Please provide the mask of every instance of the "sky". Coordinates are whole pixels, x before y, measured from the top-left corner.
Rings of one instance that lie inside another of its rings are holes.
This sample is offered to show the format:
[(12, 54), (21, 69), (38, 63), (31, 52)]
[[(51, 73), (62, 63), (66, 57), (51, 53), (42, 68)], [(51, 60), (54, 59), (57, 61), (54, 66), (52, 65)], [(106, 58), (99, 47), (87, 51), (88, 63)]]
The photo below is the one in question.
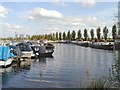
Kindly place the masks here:
[(116, 23), (117, 18), (113, 15), (117, 15), (117, 9), (118, 3), (116, 2), (98, 2), (94, 0), (88, 0), (84, 1), (86, 2), (77, 0), (70, 2), (61, 2), (58, 0), (54, 0), (50, 2), (46, 1), (47, 2), (21, 2), (18, 0), (18, 2), (6, 2), (1, 2), (0, 5), (0, 29), (1, 27), (0, 33), (0, 37), (14, 37), (16, 32), (18, 34), (30, 35), (37, 34), (35, 35), (44, 34), (59, 32), (67, 32), (69, 29), (70, 31), (75, 30), (76, 32), (79, 30), (81, 30), (83, 34), (83, 32), (85, 28), (88, 29), (88, 34), (91, 29), (94, 29), (95, 33), (96, 33), (96, 31), (97, 27), (101, 27), (102, 30), (106, 25), (109, 30), (109, 37), (111, 37), (111, 30), (112, 26)]

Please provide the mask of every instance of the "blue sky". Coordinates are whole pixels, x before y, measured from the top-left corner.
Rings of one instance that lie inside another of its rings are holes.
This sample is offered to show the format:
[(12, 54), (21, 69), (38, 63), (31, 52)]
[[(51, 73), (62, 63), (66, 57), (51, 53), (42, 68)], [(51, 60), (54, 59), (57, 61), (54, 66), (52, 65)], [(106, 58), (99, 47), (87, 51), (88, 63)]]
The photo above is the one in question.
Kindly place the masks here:
[[(66, 32), (69, 30), (73, 30), (78, 31), (80, 28), (82, 31), (86, 28), (89, 30), (93, 28), (96, 33), (96, 29), (99, 25), (101, 28), (101, 29), (105, 26), (107, 26), (110, 32), (112, 27), (112, 25), (116, 22), (112, 19), (116, 19), (113, 14), (117, 14), (117, 2), (96, 2), (93, 0), (93, 2), (90, 2), (89, 0), (86, 2), (5, 2), (1, 3), (0, 8), (0, 18), (2, 22), (0, 22), (0, 27), (2, 28), (1, 33), (1, 37), (13, 37), (15, 33), (15, 32), (19, 34), (25, 34), (29, 35), (38, 34), (52, 33), (57, 32)], [(111, 33), (108, 35), (111, 36)]]

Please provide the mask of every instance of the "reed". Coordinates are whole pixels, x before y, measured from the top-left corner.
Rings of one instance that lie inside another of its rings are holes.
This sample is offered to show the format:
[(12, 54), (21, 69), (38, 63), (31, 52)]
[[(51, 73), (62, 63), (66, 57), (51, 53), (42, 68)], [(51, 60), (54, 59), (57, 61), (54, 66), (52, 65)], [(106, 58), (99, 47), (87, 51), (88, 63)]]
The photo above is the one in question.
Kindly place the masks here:
[(111, 88), (112, 88), (112, 87), (111, 83), (107, 80), (103, 79), (99, 78), (101, 79), (93, 79), (88, 82), (88, 84), (86, 83), (80, 85), (80, 88), (84, 88), (97, 89), (101, 89), (99, 90), (103, 89), (102, 90), (106, 89), (104, 90)]

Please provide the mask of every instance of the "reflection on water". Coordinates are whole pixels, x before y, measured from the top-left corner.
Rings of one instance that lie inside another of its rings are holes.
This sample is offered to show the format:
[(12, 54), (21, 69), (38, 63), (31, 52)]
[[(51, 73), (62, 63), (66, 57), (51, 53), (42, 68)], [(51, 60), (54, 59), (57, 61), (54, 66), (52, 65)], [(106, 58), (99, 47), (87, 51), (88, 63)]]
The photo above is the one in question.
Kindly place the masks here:
[[(40, 78), (42, 78), (44, 70), (45, 70), (46, 63), (46, 59), (49, 60), (51, 60), (52, 59), (53, 61), (53, 56), (50, 57), (44, 58), (46, 57), (44, 57), (36, 59), (24, 61), (19, 63), (14, 63), (13, 62), (12, 67), (11, 66), (9, 70), (10, 71), (6, 70), (5, 71), (2, 75), (2, 79), (3, 77), (2, 81), (3, 87), (10, 87), (8, 88), (12, 87), (16, 87), (16, 86), (20, 88), (22, 85), (25, 85), (26, 80), (28, 83), (27, 85), (29, 86), (29, 81), (32, 82), (40, 81)], [(31, 82), (32, 88), (34, 85), (33, 86)], [(38, 79), (39, 77), (39, 81)]]
[[(38, 59), (34, 59), (21, 62), (22, 63), (17, 63), (13, 64), (10, 71), (2, 75), (3, 79), (3, 87), (7, 87), (24, 88), (52, 88), (50, 87), (59, 88), (79, 88), (81, 84), (88, 81), (89, 80), (87, 79), (92, 80), (93, 78), (98, 79), (103, 77), (107, 77), (109, 76), (111, 77), (111, 81), (113, 79), (116, 81), (116, 79), (114, 79), (115, 75), (114, 75), (111, 73), (112, 76), (110, 76), (110, 70), (113, 72), (114, 70), (113, 71), (110, 69), (114, 64), (118, 63), (119, 59), (115, 60), (115, 56), (116, 52), (115, 51), (111, 51), (95, 49), (87, 48), (79, 46), (66, 44), (55, 44), (55, 52), (53, 53), (53, 57), (42, 57)], [(117, 68), (119, 72), (116, 73), (118, 73), (120, 72), (120, 67), (118, 68)], [(118, 82), (120, 79), (118, 78), (117, 78)], [(118, 75), (117, 76), (120, 76), (120, 74), (116, 74)], [(120, 65), (120, 64), (118, 65), (119, 67)]]
[(30, 70), (31, 62), (29, 61), (24, 61), (26, 62), (16, 63), (12, 63), (14, 64), (10, 67), (4, 70), (4, 73), (2, 75), (2, 83), (3, 85), (9, 83), (7, 82), (15, 76), (20, 74), (18, 73), (25, 72), (26, 72)]

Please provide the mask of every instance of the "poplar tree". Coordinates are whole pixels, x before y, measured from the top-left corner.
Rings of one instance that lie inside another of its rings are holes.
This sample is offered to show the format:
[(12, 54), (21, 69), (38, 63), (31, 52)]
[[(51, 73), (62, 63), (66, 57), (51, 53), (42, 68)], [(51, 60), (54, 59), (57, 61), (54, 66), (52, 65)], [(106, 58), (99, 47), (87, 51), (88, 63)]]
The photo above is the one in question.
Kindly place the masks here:
[(76, 36), (76, 33), (73, 29), (71, 36), (72, 36), (72, 40), (74, 41)]
[(117, 29), (116, 25), (113, 25), (112, 30), (112, 36), (113, 40), (115, 40), (117, 36)]
[(84, 36), (85, 42), (87, 40), (88, 36), (88, 34), (87, 29), (84, 29)]
[(63, 32), (63, 40), (66, 40), (66, 34), (67, 33)]
[(101, 34), (101, 30), (99, 26), (97, 29), (97, 37), (100, 41)]
[(108, 30), (106, 26), (103, 28), (103, 31), (104, 39), (107, 40), (108, 34)]
[(77, 39), (80, 40), (82, 36), (81, 31), (80, 29), (77, 33)]
[(95, 39), (94, 38), (94, 29), (91, 29), (90, 33), (91, 37), (91, 40)]

